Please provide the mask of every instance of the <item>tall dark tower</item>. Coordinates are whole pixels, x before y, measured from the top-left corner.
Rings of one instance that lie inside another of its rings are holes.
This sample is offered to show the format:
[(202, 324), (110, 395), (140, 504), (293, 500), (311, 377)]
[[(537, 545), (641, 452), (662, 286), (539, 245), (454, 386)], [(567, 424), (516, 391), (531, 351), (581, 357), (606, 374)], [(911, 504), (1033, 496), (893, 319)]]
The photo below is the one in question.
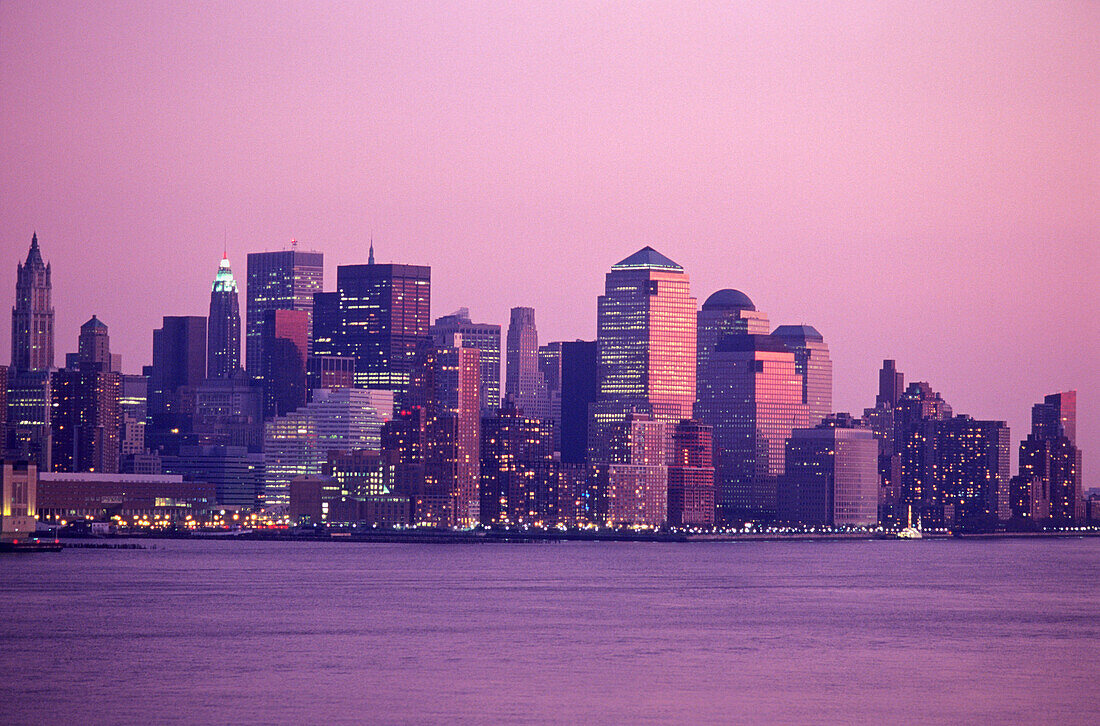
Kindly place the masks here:
[(223, 255), (212, 288), (208, 318), (207, 365), (207, 377), (211, 379), (229, 379), (240, 369), (240, 318), (238, 290), (227, 256)]
[(17, 266), (16, 300), (12, 312), (12, 366), (17, 372), (50, 370), (54, 365), (54, 310), (51, 303), (51, 266), (43, 262), (35, 232), (32, 239), (26, 262)]
[(509, 326), (506, 341), (506, 395), (514, 400), (515, 404), (526, 417), (541, 420), (548, 420), (550, 412), (546, 382), (539, 368), (537, 331), (534, 316), (534, 308), (517, 307), (511, 309)]
[(323, 291), (323, 252), (297, 250), (297, 241), (292, 241), (293, 250), (253, 253), (247, 254), (246, 349), (246, 364), (249, 375), (254, 378), (262, 378), (262, 343), (265, 315), (268, 310), (302, 310), (307, 312), (311, 326), (314, 295)]

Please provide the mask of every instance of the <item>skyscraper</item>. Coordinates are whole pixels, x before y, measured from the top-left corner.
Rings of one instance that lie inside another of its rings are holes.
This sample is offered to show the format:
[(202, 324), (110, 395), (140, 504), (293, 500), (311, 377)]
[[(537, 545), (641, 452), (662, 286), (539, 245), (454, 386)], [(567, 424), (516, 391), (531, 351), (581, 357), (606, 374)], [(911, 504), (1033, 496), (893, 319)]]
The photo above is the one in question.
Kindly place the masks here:
[(796, 371), (803, 377), (802, 394), (803, 403), (808, 406), (811, 426), (815, 426), (826, 418), (832, 411), (832, 366), (828, 348), (819, 332), (810, 325), (783, 325), (777, 327), (772, 334), (783, 342), (795, 355)]
[(15, 303), (12, 310), (12, 366), (16, 372), (51, 370), (54, 365), (54, 311), (51, 300), (52, 289), (50, 265), (43, 262), (35, 232), (25, 263), (17, 265), (17, 277)]
[(991, 531), (999, 519), (1006, 520), (1010, 518), (1010, 428), (1002, 421), (980, 421), (964, 415), (958, 415), (937, 424), (935, 445), (937, 490), (942, 493), (943, 503), (952, 508), (953, 522), (956, 526)]
[(263, 380), (263, 409), (265, 419), (284, 415), (306, 404), (306, 370), (309, 329), (308, 315), (305, 311), (278, 309), (266, 311), (261, 348), (263, 360), (261, 368)]
[(666, 461), (668, 454), (669, 424), (655, 419), (651, 415), (631, 412), (621, 421), (613, 425), (609, 449), (610, 463), (597, 467), (606, 478), (607, 524), (611, 526), (627, 525), (653, 527), (664, 525), (668, 518), (668, 468)]
[(223, 256), (213, 283), (209, 307), (207, 353), (207, 377), (211, 379), (229, 379), (240, 367), (241, 344), (240, 335), (240, 316), (237, 285), (227, 257)]
[(430, 311), (430, 267), (409, 265), (372, 263), (364, 265), (345, 265), (337, 268), (337, 291), (339, 295), (340, 337), (337, 353), (354, 357), (356, 361), (356, 386), (392, 390), (399, 401), (409, 386), (411, 370), (418, 345), (429, 335)]
[(494, 415), (501, 402), (501, 326), (496, 324), (471, 322), (468, 308), (463, 307), (451, 314), (437, 318), (430, 331), (436, 345), (440, 347), (454, 347), (459, 344), (455, 342), (460, 339), (462, 347), (477, 348), (480, 352), (481, 382), (481, 398), (482, 412), (485, 417)]
[(296, 242), (292, 242), (295, 250), (253, 253), (247, 255), (246, 364), (249, 375), (254, 378), (262, 377), (262, 341), (264, 318), (267, 311), (279, 309), (304, 311), (311, 317), (315, 293), (323, 291), (323, 254), (315, 251), (300, 251), (296, 249)]
[(200, 316), (164, 316), (161, 328), (153, 331), (153, 345), (152, 364), (148, 369), (149, 379), (149, 425), (146, 431), (146, 440), (151, 449), (165, 449), (167, 453), (173, 453), (182, 435), (190, 431), (195, 389), (205, 380), (206, 366), (207, 318)]
[(550, 527), (557, 522), (556, 475), (554, 468), (551, 423), (521, 413), (510, 398), (493, 415), (482, 420), (480, 474), (480, 522), (486, 525), (511, 525), (536, 524)]
[(119, 404), (121, 379), (119, 373), (112, 370), (107, 327), (94, 316), (81, 327), (76, 366), (53, 372), (51, 386), (52, 466), (54, 471), (116, 473), (119, 469)]
[(878, 475), (877, 468), (878, 446), (872, 431), (856, 427), (850, 422), (838, 426), (835, 418), (811, 428), (794, 429), (785, 447), (785, 470), (780, 480), (778, 503), (778, 516), (781, 521), (811, 525), (845, 526), (872, 526), (878, 521)]
[(693, 420), (684, 420), (675, 425), (672, 437), (672, 454), (669, 458), (668, 473), (668, 522), (673, 525), (690, 525), (709, 526), (714, 523), (715, 507), (715, 470), (713, 464), (713, 438), (711, 428)]
[(700, 372), (721, 339), (730, 334), (768, 335), (770, 329), (768, 317), (765, 313), (758, 311), (750, 298), (741, 291), (733, 289), (722, 289), (709, 296), (697, 314), (697, 368)]
[(505, 393), (526, 416), (542, 420), (549, 420), (549, 401), (547, 387), (542, 373), (539, 368), (537, 332), (533, 308), (523, 307), (511, 308), (510, 322), (507, 335), (506, 376)]
[(700, 370), (696, 418), (712, 427), (715, 451), (717, 519), (724, 523), (767, 520), (776, 515), (778, 479), (785, 471), (785, 443), (793, 429), (808, 427), (808, 407), (802, 401), (802, 377), (796, 371), (794, 354), (779, 339), (769, 335), (738, 334), (724, 336)]
[(578, 341), (562, 343), (561, 362), (561, 461), (568, 464), (582, 465), (587, 461), (589, 406), (596, 400), (598, 388), (597, 367), (597, 341)]
[(1032, 408), (1032, 431), (1019, 447), (1019, 474), (1024, 480), (1039, 479), (1037, 488), (1045, 492), (1049, 502), (1049, 516), (1056, 523), (1063, 525), (1077, 523), (1083, 520), (1085, 512), (1082, 484), (1081, 451), (1076, 444), (1076, 391), (1067, 391), (1046, 396), (1043, 401)]
[(681, 266), (647, 246), (612, 266), (605, 279), (605, 292), (598, 300), (597, 320), (598, 390), (597, 401), (591, 406), (590, 455), (593, 462), (608, 462), (609, 438), (613, 429), (631, 411), (648, 414), (660, 421), (674, 423), (691, 417), (696, 391), (696, 299), (690, 295), (689, 279)]

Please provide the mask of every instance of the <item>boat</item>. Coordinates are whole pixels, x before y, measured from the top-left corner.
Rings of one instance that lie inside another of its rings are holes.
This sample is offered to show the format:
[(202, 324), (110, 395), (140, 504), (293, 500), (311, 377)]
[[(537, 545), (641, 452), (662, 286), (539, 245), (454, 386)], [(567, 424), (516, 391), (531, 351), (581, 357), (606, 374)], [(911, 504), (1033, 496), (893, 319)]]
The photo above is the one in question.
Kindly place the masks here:
[(920, 527), (920, 519), (918, 518), (916, 526), (913, 525), (912, 514), (912, 507), (911, 504), (908, 508), (908, 520), (907, 527), (898, 532), (897, 537), (903, 539), (920, 539), (924, 537)]

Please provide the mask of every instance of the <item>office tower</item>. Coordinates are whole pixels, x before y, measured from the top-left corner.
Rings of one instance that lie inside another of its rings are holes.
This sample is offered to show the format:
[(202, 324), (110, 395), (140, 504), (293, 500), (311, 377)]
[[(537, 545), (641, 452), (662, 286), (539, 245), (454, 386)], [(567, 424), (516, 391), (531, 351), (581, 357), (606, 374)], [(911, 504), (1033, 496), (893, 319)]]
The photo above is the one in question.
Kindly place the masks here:
[(429, 334), (430, 282), (430, 267), (394, 264), (343, 265), (337, 268), (340, 320), (340, 341), (336, 353), (356, 358), (356, 386), (392, 390), (399, 402), (409, 386), (410, 374), (418, 345)]
[(766, 314), (757, 310), (750, 298), (741, 291), (733, 289), (723, 289), (711, 294), (703, 304), (697, 315), (697, 370), (701, 370), (708, 360), (720, 340), (731, 334), (768, 335), (770, 330), (769, 318)]
[(307, 362), (307, 398), (312, 401), (312, 392), (317, 389), (326, 388), (349, 388), (355, 386), (355, 359), (349, 356), (323, 355), (309, 355)]
[(264, 461), (265, 472), (264, 502), (267, 506), (286, 505), (289, 501), (289, 483), (297, 476), (320, 476), (330, 452), (380, 449), (382, 428), (391, 417), (393, 409), (393, 394), (387, 390), (320, 389), (313, 401), (296, 410), (270, 420), (265, 424)]
[(120, 373), (112, 371), (107, 327), (94, 316), (81, 327), (76, 368), (64, 368), (53, 373), (51, 383), (51, 464), (54, 471), (116, 473), (119, 469), (119, 427)]
[(8, 390), (9, 368), (5, 365), (0, 365), (0, 459), (4, 458), (8, 455), (7, 451), (8, 445)]
[(263, 487), (263, 458), (261, 454), (251, 453), (243, 446), (208, 444), (182, 444), (177, 455), (165, 457), (163, 463), (164, 474), (182, 476), (186, 481), (203, 482), (214, 486), (217, 505), (253, 508), (260, 504)]
[(12, 367), (17, 372), (51, 370), (54, 365), (54, 311), (51, 301), (52, 288), (51, 279), (51, 266), (43, 262), (35, 232), (25, 263), (17, 265), (17, 276), (15, 302), (12, 311)]
[(966, 528), (992, 530), (998, 520), (1010, 519), (1010, 428), (1002, 421), (979, 421), (962, 414), (937, 423), (935, 444), (937, 489), (942, 493), (944, 504), (950, 506), (953, 524)]
[(492, 526), (538, 525), (551, 526), (557, 523), (556, 472), (554, 468), (552, 423), (525, 415), (509, 397), (493, 417), (483, 419), (480, 455), (480, 522)]
[(885, 359), (879, 374), (879, 392), (876, 398), (876, 407), (894, 407), (905, 390), (903, 373), (897, 370), (895, 360)]
[(696, 393), (696, 299), (690, 295), (689, 278), (681, 266), (647, 246), (613, 265), (605, 280), (605, 294), (599, 297), (597, 317), (598, 392), (596, 403), (592, 405), (589, 435), (590, 460), (601, 463), (609, 461), (609, 434), (632, 411), (649, 414), (658, 420), (674, 423), (691, 416)]
[(548, 412), (549, 418), (553, 422), (554, 450), (559, 453), (561, 449), (561, 353), (563, 342), (556, 341), (540, 346), (538, 350), (539, 369), (544, 381), (547, 390)]
[(248, 373), (253, 378), (262, 377), (262, 342), (265, 314), (271, 310), (294, 310), (306, 312), (308, 318), (312, 314), (314, 295), (323, 291), (323, 254), (315, 251), (300, 251), (296, 249), (296, 242), (291, 242), (295, 250), (254, 253), (247, 254), (246, 361)]
[(512, 398), (518, 408), (527, 416), (541, 420), (550, 420), (550, 407), (547, 386), (539, 366), (537, 332), (533, 308), (517, 307), (511, 309), (506, 345), (506, 362), (505, 395)]
[(803, 378), (802, 394), (803, 402), (809, 407), (810, 425), (814, 426), (823, 421), (832, 411), (832, 366), (828, 348), (819, 332), (810, 325), (783, 325), (777, 327), (772, 335), (783, 341), (795, 355), (796, 370)]
[(145, 375), (129, 374), (120, 374), (119, 410), (120, 428), (119, 438), (120, 454), (120, 470), (128, 468), (125, 462), (128, 458), (144, 453), (146, 449), (145, 434), (148, 412), (148, 380)]
[(239, 369), (232, 377), (224, 379), (208, 379), (195, 388), (192, 427), (192, 443), (204, 445), (243, 447), (247, 452), (256, 453), (262, 451), (263, 437), (263, 388), (250, 379), (244, 371)]
[(1039, 478), (1039, 487), (1046, 492), (1049, 503), (1049, 516), (1054, 523), (1062, 525), (1079, 523), (1084, 519), (1085, 509), (1082, 488), (1082, 454), (1076, 443), (1076, 391), (1067, 391), (1046, 396), (1043, 401), (1032, 408), (1032, 431), (1019, 447), (1019, 475), (1028, 479)]
[(920, 516), (926, 525), (941, 526), (946, 524), (945, 500), (936, 477), (936, 434), (938, 422), (948, 420), (953, 414), (951, 407), (925, 382), (914, 382), (909, 384), (894, 409), (894, 448), (898, 456), (898, 515), (906, 518), (911, 507), (914, 517)]
[(785, 448), (785, 472), (780, 478), (778, 502), (778, 517), (782, 521), (807, 525), (848, 526), (874, 526), (878, 521), (878, 444), (872, 431), (861, 427), (850, 419), (846, 421), (831, 418), (815, 427), (793, 430)]
[(148, 367), (149, 389), (148, 403), (149, 411), (149, 424), (146, 430), (146, 440), (151, 449), (171, 453), (179, 445), (180, 437), (191, 430), (195, 389), (205, 380), (207, 329), (205, 316), (164, 316), (161, 328), (153, 331), (152, 365)]
[(464, 307), (449, 315), (438, 318), (429, 330), (437, 347), (456, 347), (460, 341), (462, 347), (476, 348), (480, 351), (482, 416), (493, 416), (501, 402), (500, 370), (501, 358), (501, 327), (496, 324), (471, 322), (468, 309)]
[(784, 473), (785, 443), (794, 428), (807, 428), (809, 418), (808, 407), (802, 401), (802, 378), (796, 371), (794, 354), (778, 339), (769, 335), (728, 335), (720, 341), (701, 371), (696, 418), (713, 428), (716, 476), (716, 519), (723, 523), (731, 524), (772, 519), (776, 515), (778, 477)]
[(51, 413), (52, 409), (51, 380), (52, 374), (50, 370), (20, 371), (13, 366), (8, 371), (6, 391), (7, 403), (7, 455), (15, 459), (33, 461), (41, 471), (48, 471), (51, 466)]
[(261, 348), (263, 359), (261, 368), (263, 383), (264, 419), (285, 415), (306, 403), (306, 369), (309, 323), (307, 312), (299, 310), (270, 310), (265, 313), (265, 317)]
[(609, 444), (610, 463), (596, 467), (605, 478), (607, 521), (608, 526), (628, 526), (657, 527), (666, 523), (668, 514), (668, 468), (666, 464), (668, 429), (670, 425), (647, 414), (628, 413), (623, 420), (614, 425)]
[(713, 437), (711, 428), (693, 420), (684, 420), (676, 424), (672, 436), (672, 450), (668, 466), (668, 523), (677, 526), (710, 526), (714, 524), (715, 506), (715, 470), (713, 464)]
[(338, 292), (321, 292), (315, 294), (312, 315), (312, 355), (325, 356), (336, 356), (341, 355), (343, 342), (341, 337), (342, 333), (340, 306), (339, 302), (340, 297)]
[(586, 341), (562, 342), (561, 355), (561, 433), (560, 441), (561, 461), (566, 464), (583, 465), (587, 460), (589, 413), (590, 404), (595, 402), (598, 390), (597, 363), (597, 341)]
[(227, 257), (223, 256), (213, 283), (210, 301), (208, 322), (207, 363), (207, 377), (211, 379), (227, 379), (233, 376), (240, 367), (241, 344), (240, 316), (237, 285)]

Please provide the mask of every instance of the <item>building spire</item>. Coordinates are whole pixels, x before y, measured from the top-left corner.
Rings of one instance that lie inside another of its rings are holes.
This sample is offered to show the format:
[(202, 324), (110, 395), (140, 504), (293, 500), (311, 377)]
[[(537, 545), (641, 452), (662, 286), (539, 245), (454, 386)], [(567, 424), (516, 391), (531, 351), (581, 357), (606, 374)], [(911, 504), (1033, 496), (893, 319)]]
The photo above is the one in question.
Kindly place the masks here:
[(374, 252), (373, 243), (373, 239), (371, 236), (370, 242), (369, 255), (368, 260), (368, 264), (372, 265), (375, 264)]

